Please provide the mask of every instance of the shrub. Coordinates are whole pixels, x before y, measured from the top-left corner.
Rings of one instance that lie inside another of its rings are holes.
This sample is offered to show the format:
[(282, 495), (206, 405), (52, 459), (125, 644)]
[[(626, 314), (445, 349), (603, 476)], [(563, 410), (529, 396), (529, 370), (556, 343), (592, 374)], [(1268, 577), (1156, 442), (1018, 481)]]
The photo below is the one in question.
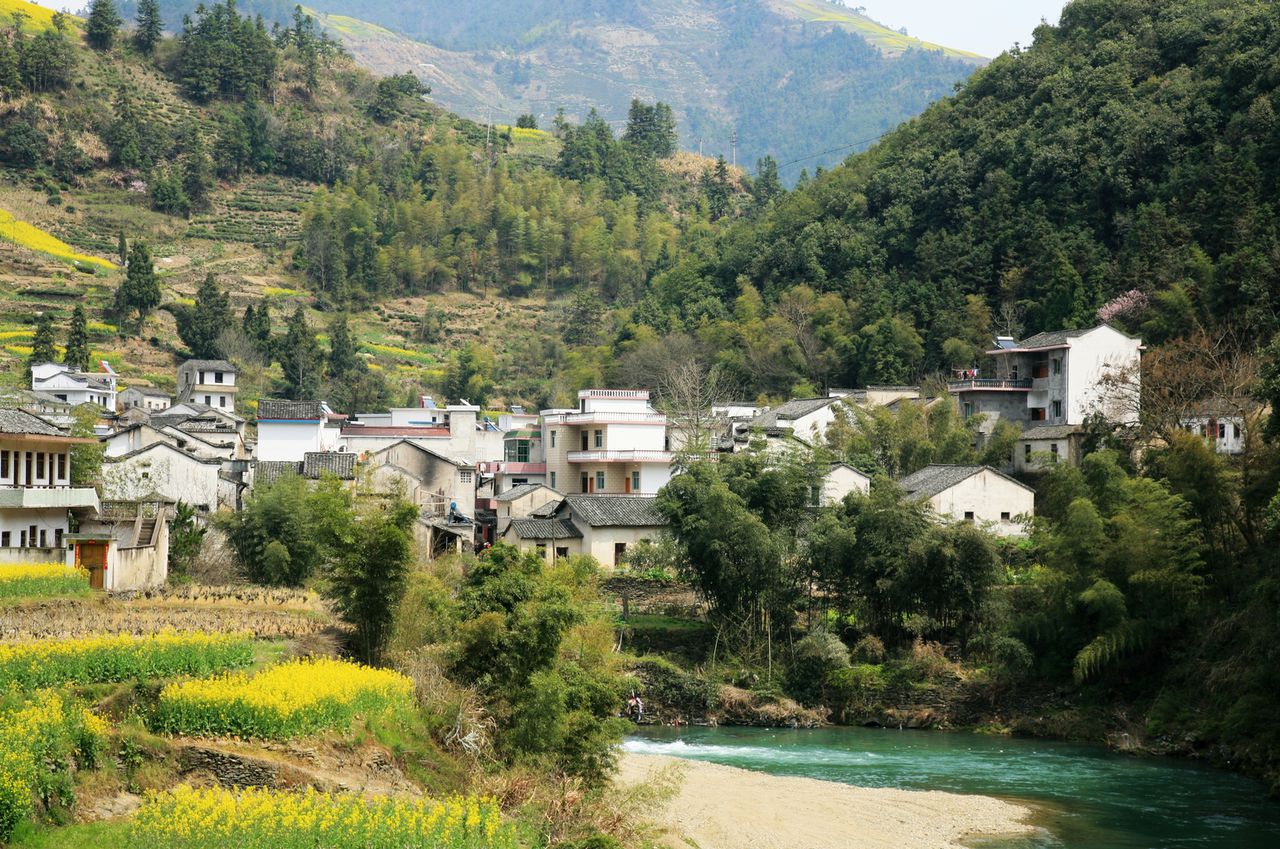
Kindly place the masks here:
[(312, 791), (297, 793), (260, 789), (194, 789), (184, 786), (165, 793), (150, 795), (131, 824), (129, 846), (139, 849), (236, 849), (249, 846), (279, 849), (366, 849), (370, 847), (437, 847), (441, 849), (516, 849), (518, 843), (513, 828), (502, 823), (498, 803), (488, 798), (456, 797), (443, 801), (329, 794)]
[(849, 650), (838, 636), (824, 629), (817, 628), (796, 643), (791, 662), (787, 669), (787, 692), (806, 706), (813, 706), (822, 703), (824, 695), (823, 685), (830, 675), (850, 665)]
[(318, 658), (285, 662), (252, 676), (238, 672), (210, 679), (172, 683), (163, 689), (152, 721), (156, 729), (168, 733), (276, 739), (288, 739), (328, 730), (349, 728), (356, 715), (382, 712), (411, 704), (414, 685), (406, 676), (389, 670), (375, 669), (344, 661)]
[(220, 634), (186, 634), (168, 632), (146, 637), (135, 637), (131, 635), (99, 636), (58, 640), (46, 640), (0, 645), (0, 688), (31, 689), (69, 684), (86, 684), (175, 675), (201, 675), (250, 664), (253, 659), (253, 641), (246, 635)]
[(878, 664), (883, 662), (886, 656), (886, 649), (882, 640), (874, 635), (866, 635), (857, 641), (854, 646), (852, 652), (853, 659), (866, 664)]
[(0, 566), (0, 599), (19, 598), (62, 597), (90, 594), (88, 574), (84, 569), (70, 568), (60, 564), (20, 564)]

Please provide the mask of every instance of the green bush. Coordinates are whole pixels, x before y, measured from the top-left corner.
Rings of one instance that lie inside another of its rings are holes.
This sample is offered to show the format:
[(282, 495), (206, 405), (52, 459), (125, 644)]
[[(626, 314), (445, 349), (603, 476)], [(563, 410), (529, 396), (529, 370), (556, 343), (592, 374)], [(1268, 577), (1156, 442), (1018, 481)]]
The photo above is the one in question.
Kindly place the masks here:
[(820, 704), (825, 700), (824, 683), (833, 675), (850, 666), (850, 655), (848, 649), (838, 636), (819, 627), (796, 643), (791, 661), (787, 668), (786, 681), (787, 694), (808, 707)]

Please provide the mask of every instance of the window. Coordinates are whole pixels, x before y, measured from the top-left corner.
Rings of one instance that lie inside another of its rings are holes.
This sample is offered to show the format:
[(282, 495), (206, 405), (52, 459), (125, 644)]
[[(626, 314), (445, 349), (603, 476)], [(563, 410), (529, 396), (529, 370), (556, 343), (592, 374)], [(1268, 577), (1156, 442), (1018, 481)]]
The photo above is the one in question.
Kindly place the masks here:
[(205, 372), (201, 371), (198, 374), (198, 383), (202, 384), (205, 383)]
[(1011, 513), (1008, 511), (1002, 511), (1000, 515), (1001, 520), (1006, 522), (1011, 520)]
[(27, 531), (24, 530), (20, 532), (20, 548), (27, 548)]
[(1010, 369), (1010, 379), (1015, 381), (1019, 379), (1019, 368), (1017, 364), (1013, 364)]
[(204, 398), (204, 402), (206, 406), (212, 406), (212, 396), (207, 394)]
[(974, 406), (972, 402), (965, 402), (963, 405), (963, 415), (966, 419), (972, 416), (974, 412)]
[(1048, 377), (1049, 369), (1047, 361), (1034, 363), (1032, 369), (1032, 377), (1035, 379), (1043, 379)]
[(589, 437), (587, 431), (581, 431), (581, 451), (587, 451), (589, 446)]
[(641, 487), (641, 476), (639, 471), (631, 471), (631, 488), (633, 492), (639, 492)]
[(24, 452), (24, 469), (23, 484), (28, 486), (31, 484), (32, 478), (33, 460), (31, 452)]
[(55, 547), (60, 549), (64, 547), (63, 538), (63, 529), (59, 528), (55, 530), (54, 538), (55, 540)]
[(614, 550), (614, 565), (617, 566), (621, 565), (624, 558), (627, 547), (626, 543), (615, 543)]
[(557, 472), (551, 471), (549, 478), (549, 484), (551, 489), (556, 489), (557, 485)]
[(550, 447), (555, 448), (557, 444), (557, 430), (550, 430)]
[(1056, 376), (1061, 374), (1062, 364), (1061, 358), (1055, 358), (1051, 360), (1052, 364), (1052, 374)]
[(1226, 438), (1226, 423), (1218, 423), (1218, 437), (1220, 440)]
[(47, 548), (47, 531), (44, 529), (40, 529), (39, 534), (39, 548)]
[(57, 454), (57, 477), (64, 480), (67, 476), (67, 454)]
[(1024, 460), (1028, 462), (1031, 460), (1032, 450), (1032, 445), (1029, 443), (1024, 443)]
[(595, 430), (594, 433), (594, 444), (593, 442), (595, 448), (603, 448), (603, 430)]
[(0, 451), (0, 478), (7, 479), (10, 473), (10, 452), (6, 450), (4, 451)]
[(36, 455), (36, 480), (39, 481), (44, 479), (45, 475), (45, 454), (39, 451)]
[(964, 511), (964, 520), (968, 522), (974, 521), (975, 517), (975, 513), (972, 511)]
[(473, 480), (472, 471), (468, 470), (462, 470), (460, 473), (460, 482), (463, 484), (471, 484)]
[(224, 382), (223, 379), (224, 376), (222, 372), (214, 372), (214, 383), (220, 384)]
[(1036, 421), (1044, 421), (1046, 418), (1046, 412), (1045, 408), (1031, 408), (1030, 412), (1031, 414), (1031, 420)]
[(569, 551), (567, 547), (555, 547), (555, 555), (556, 559), (566, 558), (569, 554)]
[(11, 547), (11, 532), (5, 531), (0, 533), (0, 547), (6, 548)]
[(584, 471), (581, 476), (581, 492), (586, 493), (590, 492), (589, 475)]
[(1232, 427), (1233, 427), (1233, 438), (1237, 440), (1241, 439), (1241, 428), (1238, 423), (1234, 423)]
[(1052, 402), (1053, 418), (1062, 418), (1062, 403), (1059, 399)]
[(219, 398), (219, 407), (227, 407), (227, 400), (225, 395), (221, 395)]
[(1050, 446), (1050, 450), (1052, 457), (1052, 461), (1056, 464), (1059, 460), (1059, 447), (1057, 443), (1052, 443)]
[(545, 559), (547, 552), (547, 548), (546, 544), (542, 543), (538, 543), (536, 546), (537, 553), (540, 558)]
[(595, 486), (597, 491), (602, 491), (606, 488), (605, 477), (605, 471), (597, 471), (595, 474)]

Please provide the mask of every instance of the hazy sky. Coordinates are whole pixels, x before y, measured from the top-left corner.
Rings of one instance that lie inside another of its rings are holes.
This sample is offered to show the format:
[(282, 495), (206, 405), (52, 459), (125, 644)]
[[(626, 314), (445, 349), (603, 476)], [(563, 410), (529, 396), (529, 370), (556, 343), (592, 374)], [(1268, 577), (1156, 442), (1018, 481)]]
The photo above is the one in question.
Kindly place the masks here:
[(1031, 32), (1044, 19), (1056, 24), (1065, 0), (845, 0), (845, 6), (864, 6), (869, 16), (893, 28), (906, 27), (910, 35), (951, 47), (973, 51), (989, 57), (996, 56), (1017, 42), (1027, 47), (1032, 41)]

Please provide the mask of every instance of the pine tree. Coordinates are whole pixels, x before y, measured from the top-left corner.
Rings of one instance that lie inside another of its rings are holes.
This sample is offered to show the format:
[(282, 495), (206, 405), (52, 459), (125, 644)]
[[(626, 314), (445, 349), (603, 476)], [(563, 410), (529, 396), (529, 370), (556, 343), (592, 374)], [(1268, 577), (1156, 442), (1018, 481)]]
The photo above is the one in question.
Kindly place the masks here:
[(271, 320), (269, 303), (265, 297), (255, 311), (251, 305), (246, 308), (242, 325), (245, 334), (253, 340), (260, 353), (269, 360), (272, 358)]
[(727, 215), (729, 211), (731, 192), (727, 164), (722, 154), (717, 160), (714, 169), (705, 173), (702, 180), (702, 186), (712, 220), (717, 220)]
[(343, 313), (337, 316), (330, 325), (330, 341), (329, 368), (331, 378), (338, 379), (351, 375), (362, 364), (358, 356), (358, 348), (350, 333), (347, 314)]
[(158, 0), (139, 0), (137, 10), (137, 27), (133, 40), (137, 49), (145, 55), (151, 55), (162, 36), (163, 26)]
[(117, 290), (115, 303), (117, 314), (124, 318), (132, 311), (137, 312), (139, 322), (145, 319), (146, 315), (160, 303), (161, 295), (158, 276), (155, 271), (150, 251), (145, 244), (135, 243), (130, 251), (127, 264), (126, 277)]
[(32, 345), (32, 351), (28, 359), (27, 375), (29, 379), (32, 366), (42, 363), (56, 362), (55, 334), (52, 314), (46, 311), (41, 313), (37, 318), (36, 328)]
[(757, 161), (756, 167), (757, 175), (751, 186), (751, 191), (757, 208), (763, 208), (784, 192), (782, 185), (779, 178), (777, 161), (771, 156), (767, 155)]
[(112, 46), (118, 33), (119, 28), (123, 22), (117, 10), (113, 0), (92, 0), (90, 11), (85, 27), (86, 39), (91, 47), (100, 50), (109, 50)]
[(90, 363), (90, 354), (87, 336), (87, 320), (83, 305), (76, 304), (68, 330), (63, 362), (66, 365), (80, 371), (87, 371)]
[(288, 387), (288, 397), (295, 400), (315, 400), (319, 394), (323, 367), (323, 359), (317, 338), (308, 326), (302, 307), (298, 306), (289, 320), (280, 355), (280, 361)]
[(232, 321), (231, 306), (229, 294), (218, 287), (211, 272), (206, 277), (197, 290), (194, 308), (179, 315), (178, 325), (179, 335), (196, 359), (215, 359), (223, 356), (218, 344), (219, 337)]
[(128, 257), (128, 246), (124, 230), (119, 231), (117, 246), (117, 253), (121, 265), (126, 265)]

